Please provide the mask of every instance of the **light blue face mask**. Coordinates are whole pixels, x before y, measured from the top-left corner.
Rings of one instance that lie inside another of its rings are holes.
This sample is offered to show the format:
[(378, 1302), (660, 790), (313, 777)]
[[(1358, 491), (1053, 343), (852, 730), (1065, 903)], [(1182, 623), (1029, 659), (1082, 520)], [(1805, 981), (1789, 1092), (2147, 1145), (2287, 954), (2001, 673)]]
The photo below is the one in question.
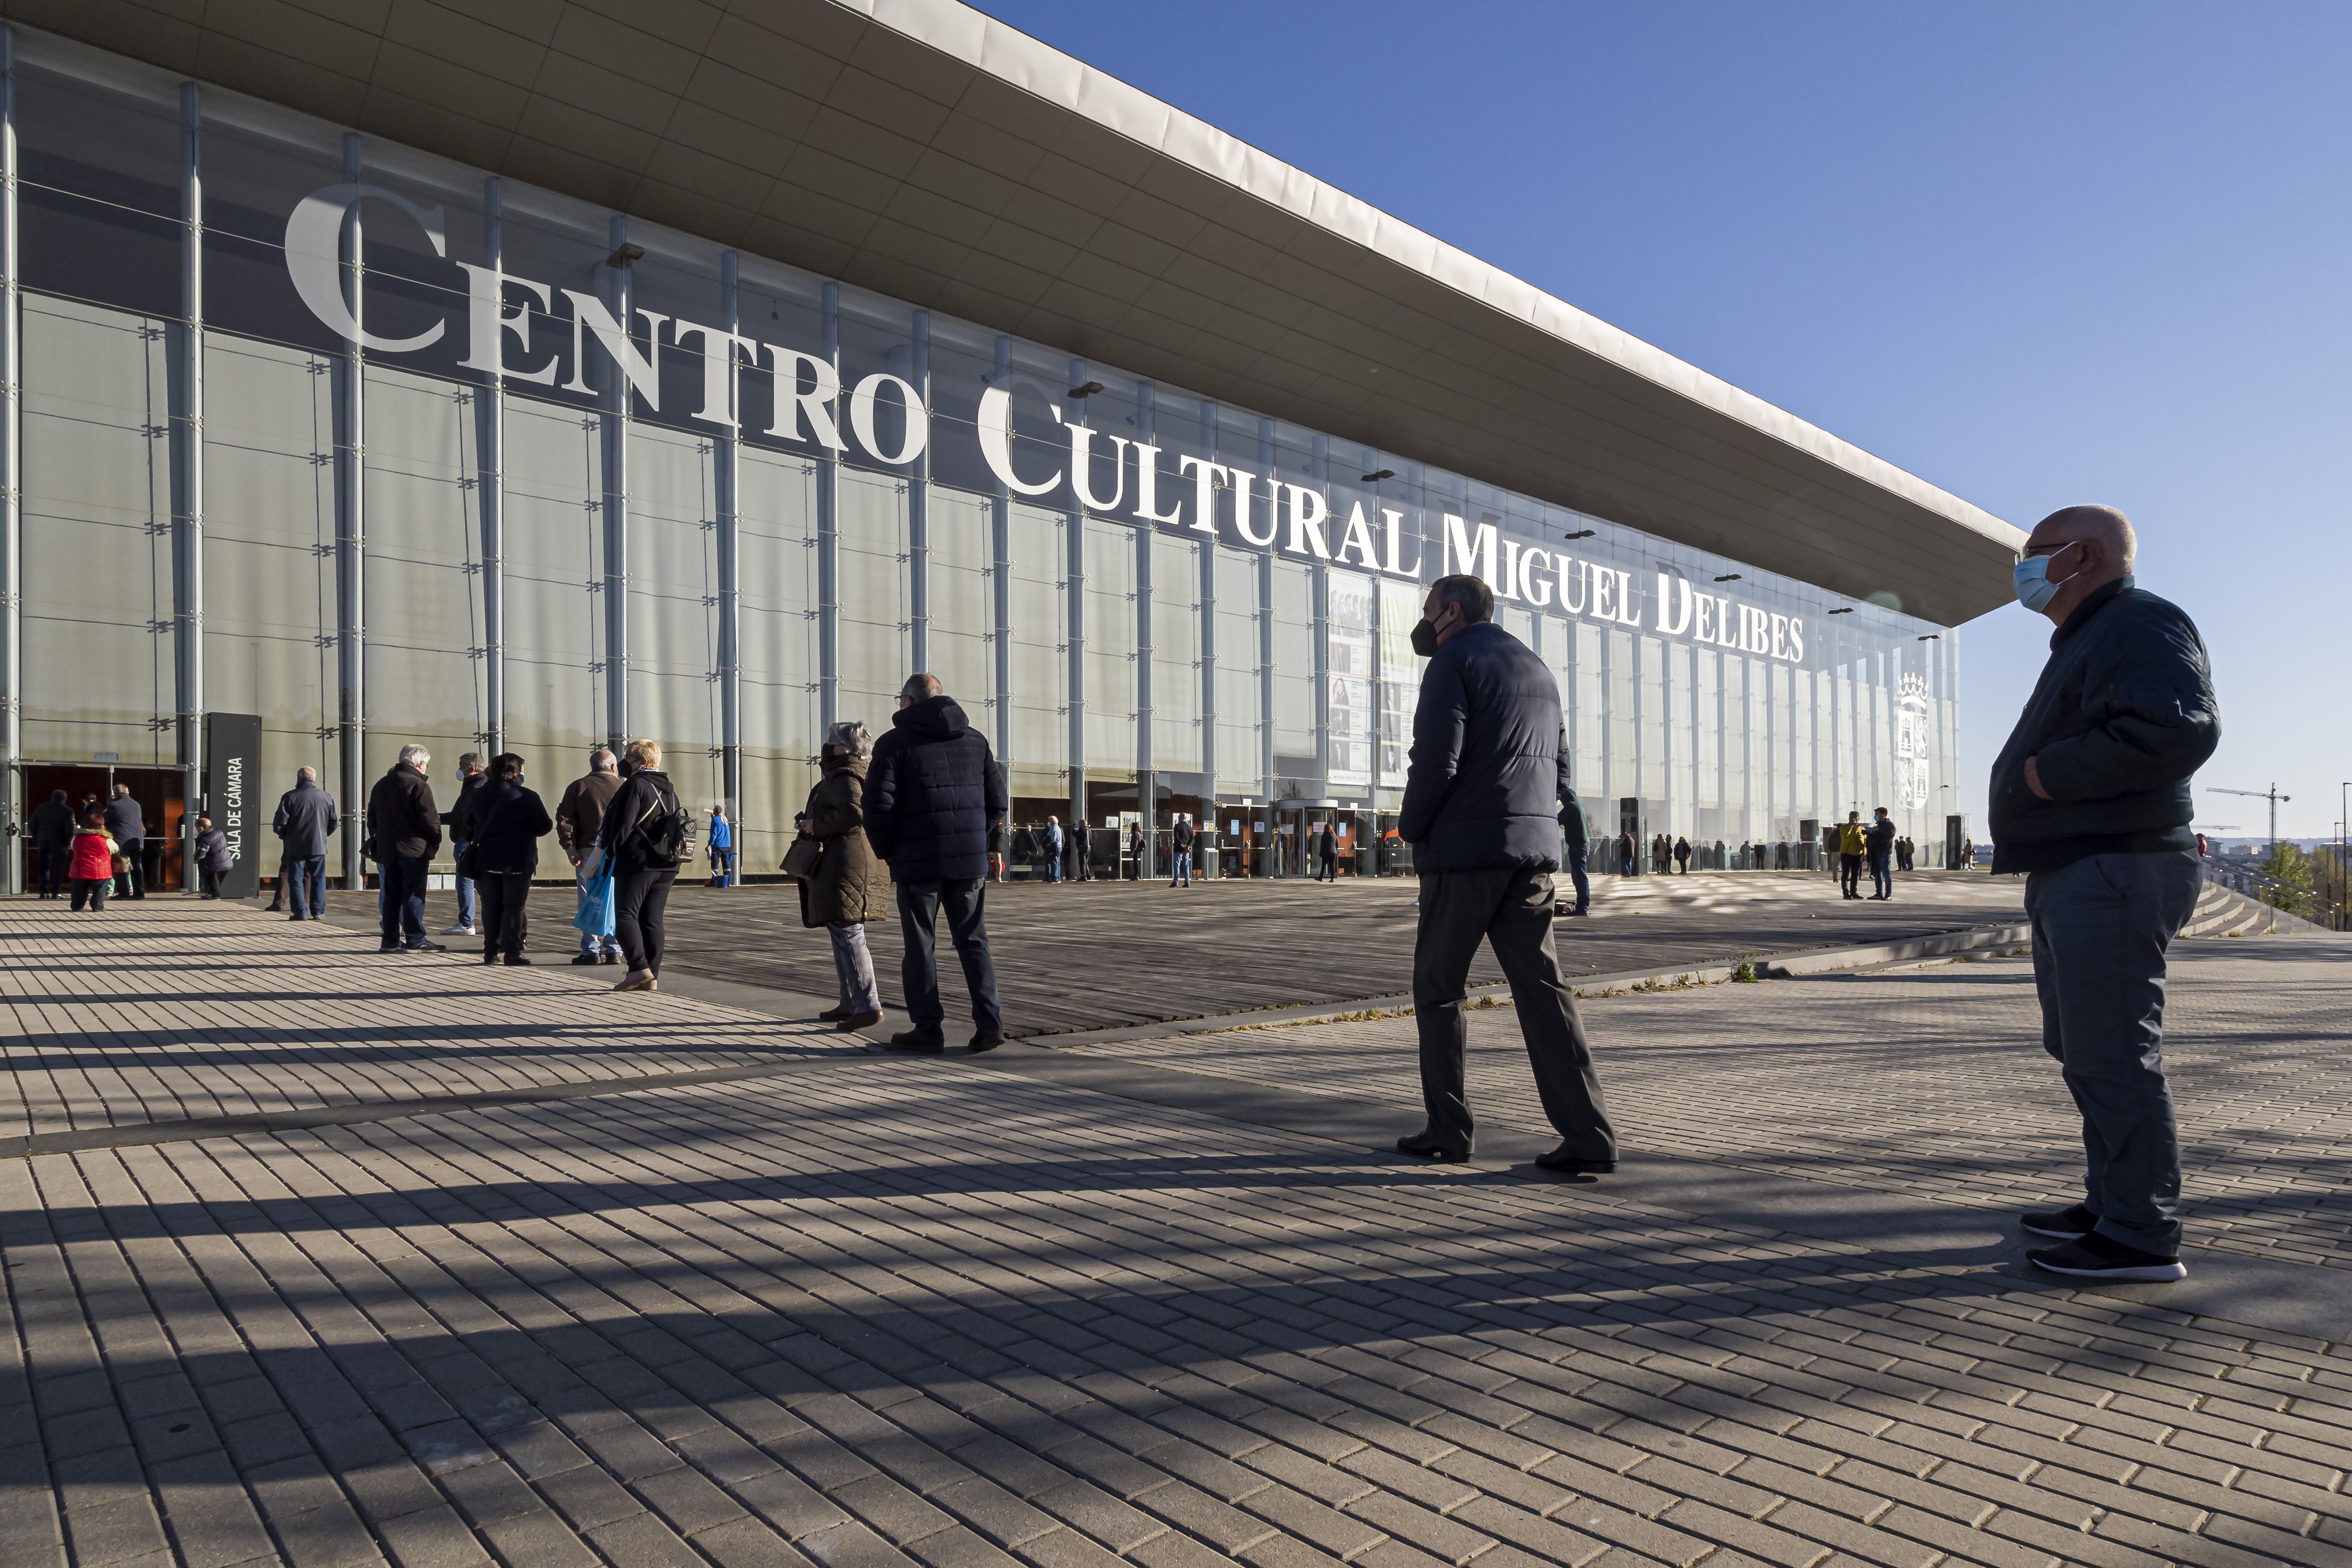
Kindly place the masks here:
[(2066, 549), (2072, 547), (2071, 543), (2050, 555), (2025, 557), (2015, 563), (2013, 570), (2013, 588), (2017, 600), (2031, 612), (2041, 613), (2053, 602), (2071, 577), (2053, 581), (2048, 576), (2051, 563)]

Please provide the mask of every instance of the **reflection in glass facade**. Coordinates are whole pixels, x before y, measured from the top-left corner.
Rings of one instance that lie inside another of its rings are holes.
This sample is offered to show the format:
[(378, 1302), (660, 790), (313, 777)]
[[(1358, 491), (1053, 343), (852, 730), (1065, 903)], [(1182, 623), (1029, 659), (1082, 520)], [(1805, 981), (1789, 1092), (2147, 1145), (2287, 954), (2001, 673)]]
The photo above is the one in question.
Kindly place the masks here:
[(653, 735), (691, 802), (731, 802), (747, 868), (780, 859), (824, 721), (887, 722), (906, 673), (931, 668), (993, 740), (1024, 818), (1186, 811), (1220, 827), (1278, 799), (1346, 803), (1369, 834), (1402, 794), (1418, 668), (1405, 638), (1428, 580), (1469, 569), (1496, 586), (1499, 616), (1559, 677), (1577, 784), (1601, 832), (1683, 837), (1704, 847), (1801, 839), (1819, 822), (1885, 804), (1936, 864), (1955, 752), (1955, 643), (1935, 625), (1349, 442), (445, 162), (91, 51), (26, 37), (15, 65), (24, 595), (18, 760), (173, 768), (193, 761), (203, 711), (259, 714), (268, 788), (308, 764), (350, 803), (411, 739), (447, 759), (494, 744), (522, 751), (551, 789), (615, 735)]

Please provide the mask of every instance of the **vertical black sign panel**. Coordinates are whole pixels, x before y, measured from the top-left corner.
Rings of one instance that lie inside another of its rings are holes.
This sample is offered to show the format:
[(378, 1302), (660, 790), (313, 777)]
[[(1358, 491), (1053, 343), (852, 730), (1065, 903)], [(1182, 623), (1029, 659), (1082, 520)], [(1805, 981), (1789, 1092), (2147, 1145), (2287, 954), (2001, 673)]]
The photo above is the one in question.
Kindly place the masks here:
[(220, 879), (220, 893), (226, 899), (246, 899), (256, 895), (268, 820), (261, 803), (260, 759), (263, 726), (257, 715), (215, 713), (206, 714), (205, 745), (205, 812), (225, 837), (231, 864)]

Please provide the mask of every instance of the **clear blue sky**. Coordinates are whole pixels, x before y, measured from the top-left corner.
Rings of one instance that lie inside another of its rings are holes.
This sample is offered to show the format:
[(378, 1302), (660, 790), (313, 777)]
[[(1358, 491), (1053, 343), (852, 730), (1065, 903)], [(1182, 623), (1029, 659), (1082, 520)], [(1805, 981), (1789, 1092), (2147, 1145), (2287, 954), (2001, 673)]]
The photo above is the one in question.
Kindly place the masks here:
[[(2140, 529), (2142, 584), (2188, 608), (2211, 647), (2226, 733), (2199, 781), (2199, 821), (2263, 832), (2263, 803), (2205, 794), (2205, 786), (2286, 789), (2283, 833), (2331, 836), (2352, 762), (2352, 5), (1522, 4), (1192, 0), (1178, 8), (1042, 0), (983, 0), (982, 9), (2021, 525), (2078, 500), (2120, 505)], [(1981, 834), (1984, 775), (2045, 655), (2048, 623), (2012, 605), (1969, 624), (1961, 637), (1965, 806)]]

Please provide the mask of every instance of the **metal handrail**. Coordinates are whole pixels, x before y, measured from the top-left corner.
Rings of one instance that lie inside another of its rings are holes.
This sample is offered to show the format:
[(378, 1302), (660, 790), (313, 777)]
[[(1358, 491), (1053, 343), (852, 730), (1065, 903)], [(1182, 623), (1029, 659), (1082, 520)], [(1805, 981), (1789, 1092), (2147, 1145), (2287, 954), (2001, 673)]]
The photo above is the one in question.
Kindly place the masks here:
[(2336, 931), (2352, 929), (2346, 908), (2310, 889), (2299, 887), (2275, 877), (2253, 865), (2232, 865), (2224, 858), (2208, 858), (2200, 861), (2207, 881)]

